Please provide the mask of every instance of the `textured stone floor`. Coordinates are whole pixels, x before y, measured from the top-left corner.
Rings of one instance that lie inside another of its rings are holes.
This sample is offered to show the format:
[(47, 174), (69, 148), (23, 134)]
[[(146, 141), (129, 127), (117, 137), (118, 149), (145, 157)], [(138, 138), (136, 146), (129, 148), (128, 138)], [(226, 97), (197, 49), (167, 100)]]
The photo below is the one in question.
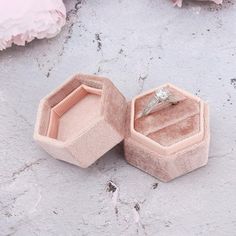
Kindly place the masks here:
[[(129, 236), (133, 235), (184, 236), (198, 235), (231, 236), (236, 233), (236, 7), (235, 2), (227, 1), (221, 8), (211, 4), (188, 3), (182, 9), (174, 8), (168, 0), (89, 0), (83, 1), (67, 0), (68, 21), (59, 37), (49, 40), (34, 41), (26, 47), (14, 47), (0, 53), (0, 235), (30, 236), (35, 235), (49, 236), (54, 235), (86, 235)], [(41, 98), (75, 72), (81, 72), (108, 76), (128, 99), (140, 92), (169, 81), (199, 96), (209, 102), (211, 109), (211, 143), (209, 164), (205, 167), (168, 183), (162, 183), (150, 176), (128, 165), (123, 158), (121, 145), (114, 148), (88, 169), (82, 169), (53, 159), (35, 144), (32, 137), (37, 105)], [(110, 180), (117, 186), (116, 192), (112, 192)]]

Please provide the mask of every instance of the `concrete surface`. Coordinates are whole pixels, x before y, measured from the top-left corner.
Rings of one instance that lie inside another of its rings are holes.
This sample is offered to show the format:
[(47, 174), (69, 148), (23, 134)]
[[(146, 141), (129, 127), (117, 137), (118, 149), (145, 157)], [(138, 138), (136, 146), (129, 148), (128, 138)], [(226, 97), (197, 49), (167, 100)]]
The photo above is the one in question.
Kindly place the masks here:
[[(227, 236), (235, 235), (236, 227), (236, 78), (236, 2), (226, 1), (222, 7), (209, 4), (187, 3), (182, 9), (174, 8), (168, 0), (89, 0), (83, 1), (67, 0), (68, 18), (67, 25), (59, 36), (50, 40), (34, 41), (26, 47), (14, 47), (0, 53), (0, 213), (0, 235), (15, 235), (19, 236), (38, 235), (48, 236), (59, 235), (159, 235), (181, 236), (202, 235)], [(129, 99), (140, 92), (166, 82), (171, 82), (200, 96), (209, 102), (211, 109), (211, 132), (212, 136), (209, 165), (167, 184), (162, 183), (150, 176), (128, 165), (123, 158), (121, 145), (113, 149), (88, 169), (83, 169), (52, 159), (31, 140), (38, 101), (51, 90), (62, 82), (71, 74), (77, 71), (87, 73), (104, 75), (110, 78)]]

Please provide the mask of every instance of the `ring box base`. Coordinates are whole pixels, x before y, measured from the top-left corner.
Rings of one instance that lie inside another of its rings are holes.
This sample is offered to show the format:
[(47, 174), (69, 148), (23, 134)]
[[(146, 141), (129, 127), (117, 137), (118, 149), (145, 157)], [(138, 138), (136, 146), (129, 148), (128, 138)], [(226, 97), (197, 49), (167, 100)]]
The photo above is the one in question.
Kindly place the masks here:
[(155, 90), (148, 91), (134, 98), (129, 105), (127, 114), (126, 131), (127, 129), (124, 145), (125, 157), (128, 163), (165, 182), (167, 182), (175, 178), (190, 172), (207, 164), (208, 158), (210, 134), (209, 127), (209, 116), (208, 105), (198, 98), (170, 84), (162, 85), (161, 88), (166, 88), (177, 97), (179, 102), (175, 104), (164, 103), (159, 105), (148, 115), (143, 118), (142, 111), (147, 103), (153, 95)]

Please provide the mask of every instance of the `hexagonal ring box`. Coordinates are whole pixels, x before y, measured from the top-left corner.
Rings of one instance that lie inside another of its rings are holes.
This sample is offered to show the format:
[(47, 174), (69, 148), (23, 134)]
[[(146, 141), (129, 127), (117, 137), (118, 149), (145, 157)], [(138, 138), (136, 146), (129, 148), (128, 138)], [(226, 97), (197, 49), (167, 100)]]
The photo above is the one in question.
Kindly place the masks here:
[(37, 142), (51, 155), (56, 158), (84, 168), (88, 167), (117, 144), (124, 140), (125, 157), (128, 163), (158, 178), (163, 181), (168, 181), (193, 170), (206, 164), (208, 159), (209, 139), (210, 134), (209, 131), (208, 108), (207, 104), (197, 97), (192, 95), (169, 84), (161, 86), (169, 89), (167, 90), (179, 100), (176, 104), (171, 104), (167, 102), (160, 103), (148, 115), (142, 116), (140, 115), (147, 103), (154, 94), (155, 89), (146, 92), (136, 97), (128, 104), (123, 96), (109, 79), (96, 76), (77, 74), (40, 101), (35, 128), (34, 137)]
[(124, 136), (124, 127), (127, 104), (125, 98), (117, 89), (110, 80), (101, 77), (78, 74), (74, 76), (53, 92), (40, 101), (34, 135), (35, 140), (51, 155), (55, 158), (77, 165), (84, 168), (88, 167), (104, 154), (117, 144), (123, 140)]
[(160, 104), (149, 114), (145, 116), (140, 115), (148, 101), (153, 97), (156, 89), (148, 91), (132, 99), (127, 112), (127, 132), (124, 144), (125, 154), (126, 160), (132, 165), (166, 182), (207, 164), (208, 158), (210, 131), (209, 133), (209, 122), (208, 105), (199, 98), (188, 93), (169, 84), (158, 87), (166, 90), (176, 97), (177, 103), (165, 103)]

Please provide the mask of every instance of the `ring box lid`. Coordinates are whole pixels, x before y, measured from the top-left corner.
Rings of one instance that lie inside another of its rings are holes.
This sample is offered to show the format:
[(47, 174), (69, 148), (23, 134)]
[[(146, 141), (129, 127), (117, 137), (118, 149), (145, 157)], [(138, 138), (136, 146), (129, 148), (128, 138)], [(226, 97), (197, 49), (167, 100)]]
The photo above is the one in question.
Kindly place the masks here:
[(124, 127), (127, 104), (124, 97), (113, 84), (110, 80), (102, 77), (79, 74), (74, 76), (41, 100), (39, 105), (37, 118), (34, 135), (35, 140), (50, 154), (54, 157), (82, 167), (87, 167), (93, 163), (104, 154), (124, 139)]

